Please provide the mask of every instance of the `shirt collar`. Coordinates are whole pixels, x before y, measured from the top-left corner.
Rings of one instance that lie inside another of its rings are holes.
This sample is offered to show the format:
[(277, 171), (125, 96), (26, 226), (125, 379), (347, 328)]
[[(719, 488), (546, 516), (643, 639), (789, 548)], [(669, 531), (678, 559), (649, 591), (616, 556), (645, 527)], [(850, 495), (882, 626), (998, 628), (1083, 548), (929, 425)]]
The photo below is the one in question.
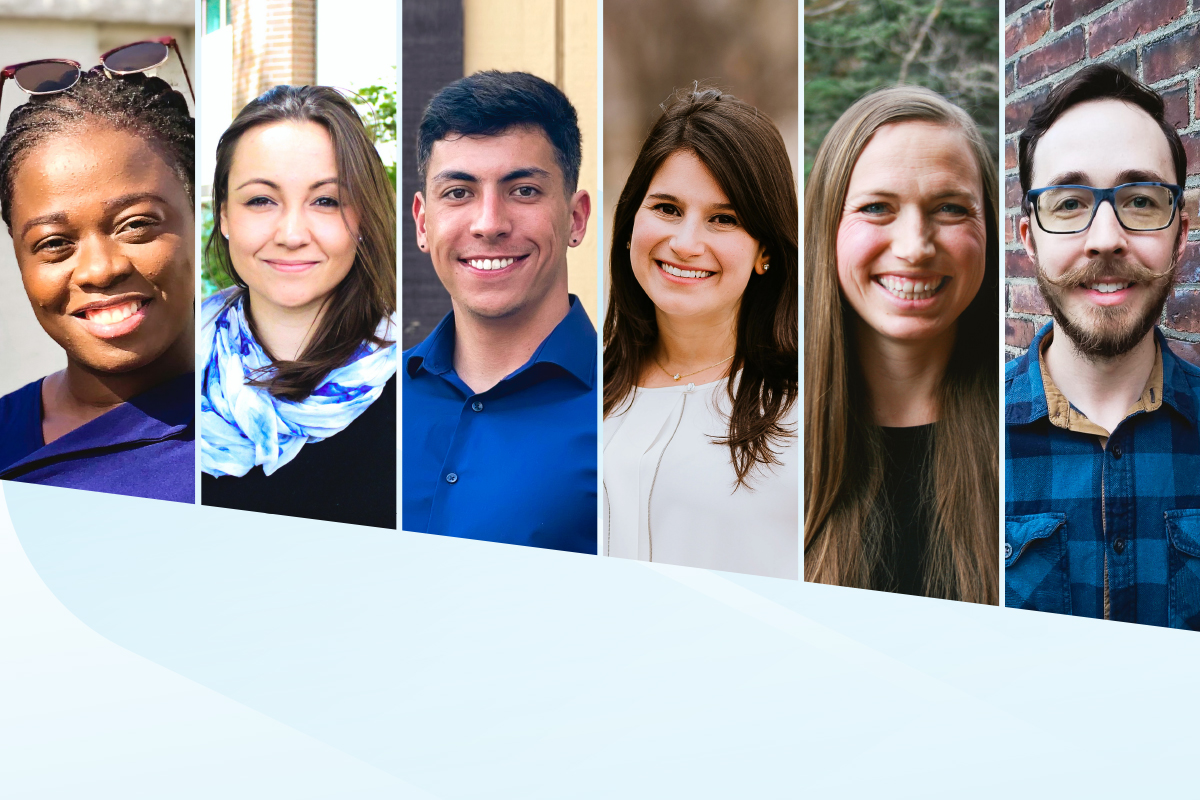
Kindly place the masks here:
[[(590, 389), (596, 384), (596, 332), (578, 297), (569, 295), (570, 304), (568, 313), (542, 342), (527, 362), (512, 375), (517, 375), (538, 364), (551, 364), (562, 368)], [(415, 378), (421, 370), (439, 376), (452, 371), (455, 340), (454, 314), (452, 310), (439, 323), (427, 338), (409, 352), (405, 360), (405, 368), (410, 378)]]

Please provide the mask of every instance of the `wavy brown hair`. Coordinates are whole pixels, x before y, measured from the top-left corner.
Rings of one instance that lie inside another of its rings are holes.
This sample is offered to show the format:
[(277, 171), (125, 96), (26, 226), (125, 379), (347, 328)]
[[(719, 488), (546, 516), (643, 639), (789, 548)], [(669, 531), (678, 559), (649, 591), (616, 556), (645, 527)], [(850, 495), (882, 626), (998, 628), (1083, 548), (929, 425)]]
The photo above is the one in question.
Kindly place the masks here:
[(697, 87), (674, 95), (644, 141), (615, 209), (610, 264), (611, 287), (604, 329), (604, 417), (616, 413), (631, 396), (657, 342), (658, 330), (654, 304), (634, 276), (626, 243), (632, 236), (634, 218), (658, 169), (672, 153), (690, 151), (704, 164), (729, 199), (743, 228), (764, 247), (772, 268), (763, 274), (752, 273), (739, 307), (735, 351), (729, 373), (741, 378), (726, 385), (732, 404), (728, 435), (714, 442), (729, 447), (738, 486), (748, 486), (754, 467), (778, 464), (778, 451), (795, 432), (782, 422), (798, 396), (798, 250), (798, 209), (792, 168), (783, 139), (772, 121), (758, 110), (717, 89)]
[[(228, 181), (238, 141), (251, 128), (283, 122), (316, 122), (328, 132), (334, 150), (341, 198), (357, 215), (359, 241), (350, 271), (328, 298), (324, 312), (307, 345), (295, 361), (275, 360), (269, 370), (248, 384), (265, 387), (275, 396), (299, 402), (311, 394), (330, 371), (346, 364), (365, 341), (381, 346), (393, 343), (375, 335), (380, 322), (396, 312), (396, 195), (373, 142), (353, 106), (336, 89), (320, 86), (282, 86), (274, 87), (245, 106), (219, 140), (213, 186), (213, 215), (218, 219), (228, 200)], [(229, 305), (247, 293), (247, 286), (232, 263), (227, 241), (216, 225), (206, 242), (206, 252), (239, 288), (226, 300)], [(260, 344), (251, 308), (247, 305), (247, 323)]]
[(883, 489), (884, 457), (882, 438), (866, 399), (868, 393), (853, 339), (855, 314), (841, 294), (837, 274), (836, 237), (851, 171), (870, 139), (883, 126), (910, 121), (930, 122), (961, 130), (979, 168), (985, 209), (986, 239), (985, 274), (979, 291), (957, 322), (955, 344), (936, 399), (940, 413), (931, 444), (932, 469), (924, 476), (922, 496), (932, 509), (932, 526), (924, 563), (926, 596), (994, 604), (998, 602), (998, 321), (999, 252), (996, 160), (968, 114), (927, 89), (906, 86), (880, 90), (857, 101), (836, 121), (817, 152), (805, 194), (805, 578), (810, 581), (868, 588), (894, 523)]

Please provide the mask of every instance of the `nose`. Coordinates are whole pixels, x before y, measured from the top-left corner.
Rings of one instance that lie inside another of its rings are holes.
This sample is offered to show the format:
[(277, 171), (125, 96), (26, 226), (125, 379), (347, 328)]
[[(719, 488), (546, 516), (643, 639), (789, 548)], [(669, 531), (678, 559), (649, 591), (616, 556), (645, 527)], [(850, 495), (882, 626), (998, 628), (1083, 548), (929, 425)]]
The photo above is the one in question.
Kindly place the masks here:
[(132, 262), (115, 242), (104, 236), (91, 236), (80, 240), (76, 265), (72, 274), (73, 282), (82, 287), (107, 288), (118, 284), (136, 271)]
[(685, 217), (676, 229), (670, 241), (671, 250), (684, 260), (702, 255), (704, 251), (704, 242), (701, 229), (701, 221), (697, 218)]
[(311, 239), (311, 233), (302, 207), (293, 205), (283, 211), (278, 220), (275, 235), (274, 243), (290, 250), (298, 249), (309, 243)]
[(501, 192), (489, 188), (485, 188), (476, 207), (477, 212), (471, 223), (470, 231), (473, 236), (485, 239), (497, 239), (508, 235), (511, 231), (512, 225), (508, 210)]
[(1125, 229), (1120, 225), (1111, 202), (1101, 202), (1086, 233), (1085, 247), (1089, 257), (1094, 257), (1106, 255), (1121, 255), (1125, 253), (1128, 246)]
[(910, 264), (920, 264), (933, 256), (936, 251), (932, 238), (932, 227), (918, 210), (910, 209), (906, 212), (903, 212), (893, 224), (893, 234), (891, 248), (892, 254), (901, 261)]

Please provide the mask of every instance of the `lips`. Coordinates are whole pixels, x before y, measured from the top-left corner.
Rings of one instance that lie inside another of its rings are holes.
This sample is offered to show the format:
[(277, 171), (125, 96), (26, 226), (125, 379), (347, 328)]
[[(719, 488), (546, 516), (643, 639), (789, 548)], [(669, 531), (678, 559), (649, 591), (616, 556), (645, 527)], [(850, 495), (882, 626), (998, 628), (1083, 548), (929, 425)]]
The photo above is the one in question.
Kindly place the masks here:
[(918, 301), (931, 299), (939, 293), (948, 281), (948, 276), (936, 276), (920, 278), (911, 278), (892, 275), (882, 275), (872, 278), (875, 282), (890, 294), (900, 300)]
[(525, 255), (510, 256), (494, 255), (464, 258), (459, 261), (473, 270), (483, 272), (497, 272), (508, 269), (515, 265), (520, 265), (529, 256)]
[(320, 262), (313, 260), (285, 260), (265, 259), (264, 261), (273, 269), (280, 272), (291, 273), (304, 272)]
[(686, 268), (667, 262), (656, 260), (656, 264), (662, 272), (675, 278), (690, 280), (703, 280), (712, 277), (717, 272), (708, 270), (695, 268)]
[(86, 305), (72, 314), (89, 333), (100, 338), (111, 339), (126, 335), (136, 330), (145, 318), (145, 307), (151, 302), (149, 298), (134, 297), (129, 299), (115, 298), (110, 301), (100, 301)]

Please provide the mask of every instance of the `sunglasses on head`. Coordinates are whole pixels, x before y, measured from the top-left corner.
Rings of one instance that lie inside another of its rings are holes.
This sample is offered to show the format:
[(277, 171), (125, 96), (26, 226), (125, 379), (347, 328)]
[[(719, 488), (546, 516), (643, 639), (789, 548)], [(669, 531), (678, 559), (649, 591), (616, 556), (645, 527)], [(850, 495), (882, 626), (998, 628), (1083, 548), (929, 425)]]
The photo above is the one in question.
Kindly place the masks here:
[[(67, 59), (42, 59), (9, 66), (0, 71), (0, 98), (5, 80), (14, 80), (20, 89), (33, 96), (46, 95), (67, 91), (78, 83), (82, 73), (81, 66), (78, 62)], [(127, 44), (108, 51), (100, 56), (100, 64), (110, 76), (143, 73), (162, 65), (167, 61), (171, 48), (176, 51), (194, 103), (195, 97), (181, 52), (175, 39), (170, 36)]]

